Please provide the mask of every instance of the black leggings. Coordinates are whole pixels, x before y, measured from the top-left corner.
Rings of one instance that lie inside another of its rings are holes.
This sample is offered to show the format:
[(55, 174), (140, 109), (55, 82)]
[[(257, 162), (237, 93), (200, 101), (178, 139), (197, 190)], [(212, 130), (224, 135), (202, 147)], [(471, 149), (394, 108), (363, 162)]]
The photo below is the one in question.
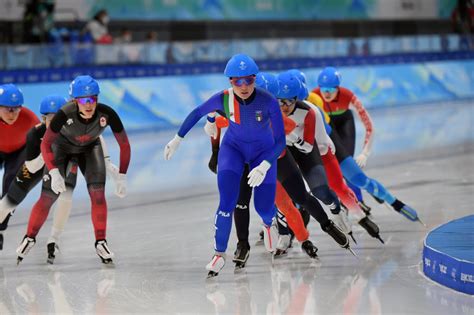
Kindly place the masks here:
[[(320, 204), (317, 199), (307, 192), (302, 176), (294, 159), (290, 152), (287, 151), (284, 157), (280, 158), (277, 163), (278, 179), (294, 202), (302, 206), (319, 222), (321, 226), (326, 226), (329, 222), (329, 218)], [(252, 194), (252, 188), (247, 184), (249, 169), (247, 164), (241, 177), (239, 198), (234, 213), (234, 218), (237, 235), (239, 242), (248, 242), (249, 234), (249, 220), (250, 222), (249, 207), (250, 201)]]
[(238, 201), (235, 208), (234, 214), (234, 218), (237, 236), (239, 242), (247, 242), (248, 244), (249, 232), (250, 217), (249, 210), (250, 201), (252, 194), (252, 188), (247, 184), (249, 171), (249, 167), (250, 166), (246, 165), (243, 172), (241, 179), (240, 185), (240, 189)]
[[(29, 192), (42, 180), (43, 176), (47, 174), (46, 168), (42, 168), (35, 173), (31, 173), (28, 169), (24, 163), (21, 168), (16, 175), (17, 180), (12, 182), (6, 196), (11, 204), (16, 206), (20, 204), (26, 197)], [(74, 189), (77, 179), (77, 163), (74, 159), (70, 161), (66, 173), (65, 183), (67, 187)], [(8, 215), (4, 221), (0, 223), (0, 231), (3, 231), (7, 229), (9, 220), (12, 215)]]
[[(7, 194), (12, 184), (15, 177), (21, 166), (24, 162), (26, 157), (26, 152), (25, 146), (18, 150), (11, 153), (0, 153), (0, 167), (3, 163), (4, 171), (2, 187), (2, 198)], [(6, 230), (11, 215), (8, 215), (3, 222), (0, 222), (0, 232)]]
[[(58, 145), (53, 145), (53, 151), (55, 154), (55, 162), (62, 176), (66, 178), (65, 174), (69, 174), (71, 166), (74, 173), (77, 164), (84, 176), (88, 187), (92, 185), (97, 186), (104, 186), (106, 178), (106, 170), (103, 152), (100, 141), (98, 140), (92, 144), (86, 147), (81, 147), (73, 146), (64, 143), (68, 140), (60, 138), (56, 141)], [(43, 183), (43, 189), (50, 189), (50, 181), (48, 181)]]
[(3, 163), (4, 171), (2, 187), (2, 193), (1, 197), (5, 196), (7, 193), (11, 184), (17, 173), (20, 168), (25, 161), (26, 157), (26, 152), (25, 146), (20, 149), (11, 153), (0, 153), (0, 167)]
[(329, 187), (326, 174), (316, 141), (314, 143), (313, 150), (309, 153), (304, 153), (293, 147), (288, 147), (287, 154), (290, 152), (297, 164), (304, 178), (308, 184), (312, 194), (326, 205), (330, 206), (331, 210), (334, 211), (339, 212), (339, 206), (340, 204), (336, 194)]
[(342, 144), (346, 150), (349, 155), (353, 156), (355, 152), (355, 148), (356, 134), (354, 118), (353, 114), (351, 110), (347, 110), (347, 111), (339, 115), (335, 115), (331, 116), (331, 120), (330, 124), (332, 128), (336, 131), (340, 138)]
[(285, 155), (278, 160), (277, 169), (278, 171), (277, 175), (278, 179), (293, 201), (298, 204), (303, 206), (320, 224), (323, 227), (329, 224), (329, 218), (320, 204), (317, 199), (308, 192), (307, 192), (302, 175), (292, 155), (287, 151)]
[(330, 137), (334, 144), (336, 152), (335, 155), (339, 163), (343, 162), (347, 157), (351, 156), (351, 155), (343, 144), (342, 140), (336, 131), (332, 131), (330, 135)]

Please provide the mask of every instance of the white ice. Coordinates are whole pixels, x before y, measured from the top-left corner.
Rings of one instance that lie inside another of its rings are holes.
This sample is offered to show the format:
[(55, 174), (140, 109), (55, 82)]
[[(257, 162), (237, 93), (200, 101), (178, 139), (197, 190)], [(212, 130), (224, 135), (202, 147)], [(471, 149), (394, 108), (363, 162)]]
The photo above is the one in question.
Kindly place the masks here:
[[(411, 158), (405, 156), (402, 162), (374, 157), (367, 169), (368, 174), (386, 184), (392, 193), (415, 208), (428, 227), (409, 221), (366, 195), (367, 203), (373, 207), (374, 220), (379, 224), (385, 245), (370, 237), (357, 226), (354, 233), (359, 244), (353, 246), (360, 259), (339, 248), (312, 220), (309, 226), (312, 239), (319, 249), (320, 263), (315, 263), (302, 253), (297, 242), (286, 257), (276, 259), (274, 265), (262, 246), (255, 245), (260, 223), (255, 210), (251, 212), (251, 251), (246, 270), (235, 275), (231, 258), (237, 242), (233, 231), (229, 244), (227, 264), (217, 278), (207, 280), (205, 266), (213, 255), (213, 220), (218, 201), (214, 175), (207, 170), (208, 140), (201, 136), (198, 143), (185, 139), (174, 161), (154, 168), (143, 162), (148, 158), (162, 159), (162, 146), (172, 135), (168, 134), (156, 141), (157, 134), (132, 136), (135, 149), (130, 179), (130, 194), (124, 199), (109, 196), (108, 243), (116, 255), (113, 266), (103, 265), (95, 253), (93, 232), (88, 201), (83, 187), (78, 190), (72, 213), (60, 244), (61, 250), (53, 266), (46, 264), (46, 243), (51, 225), (51, 214), (38, 236), (36, 245), (20, 265), (16, 266), (15, 250), (25, 232), (31, 202), (38, 197), (37, 189), (17, 211), (6, 232), (4, 250), (0, 252), (0, 314), (128, 314), (132, 313), (193, 314), (474, 314), (474, 298), (436, 284), (425, 278), (420, 271), (423, 240), (429, 230), (448, 221), (473, 213), (474, 195), (474, 160), (471, 146), (432, 152), (419, 153)], [(191, 165), (182, 162), (192, 155)], [(180, 180), (185, 189), (175, 189)], [(198, 183), (191, 182), (195, 177), (202, 178)]]

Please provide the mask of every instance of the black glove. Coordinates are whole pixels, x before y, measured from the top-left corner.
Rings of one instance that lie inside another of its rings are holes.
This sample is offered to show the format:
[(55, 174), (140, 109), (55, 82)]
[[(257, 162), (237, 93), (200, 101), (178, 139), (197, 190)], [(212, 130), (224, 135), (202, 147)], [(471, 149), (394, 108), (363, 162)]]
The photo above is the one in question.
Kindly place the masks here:
[(217, 150), (215, 151), (213, 151), (208, 164), (209, 169), (214, 173), (217, 174), (217, 170), (218, 154), (219, 151)]

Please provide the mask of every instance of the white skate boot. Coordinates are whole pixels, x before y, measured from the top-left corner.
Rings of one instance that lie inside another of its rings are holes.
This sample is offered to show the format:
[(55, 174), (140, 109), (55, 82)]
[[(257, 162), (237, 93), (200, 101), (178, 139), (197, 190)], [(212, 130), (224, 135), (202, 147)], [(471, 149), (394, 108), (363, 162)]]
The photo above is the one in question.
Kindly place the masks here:
[(110, 251), (108, 247), (107, 242), (106, 240), (99, 240), (95, 242), (96, 252), (101, 259), (104, 264), (108, 264), (113, 262), (112, 259), (114, 257), (114, 253)]
[(352, 224), (350, 221), (347, 208), (341, 206), (341, 210), (338, 215), (334, 215), (334, 221), (339, 228), (346, 234), (350, 236), (357, 245), (357, 242), (354, 237), (352, 231)]
[(207, 278), (211, 278), (217, 276), (222, 268), (224, 267), (225, 263), (225, 253), (216, 252), (209, 263), (206, 266), (206, 270), (209, 270)]
[(277, 244), (276, 249), (275, 256), (282, 256), (288, 253), (287, 252), (287, 251), (290, 246), (291, 241), (291, 237), (288, 233), (287, 235), (279, 235)]
[(17, 266), (29, 252), (36, 242), (35, 238), (32, 238), (28, 237), (25, 235), (22, 242), (18, 248), (17, 247), (16, 253), (18, 254), (17, 261)]
[(262, 227), (264, 234), (264, 242), (266, 250), (272, 254), (276, 252), (276, 248), (278, 240), (278, 230), (276, 226), (272, 224), (271, 226), (267, 226), (263, 225)]

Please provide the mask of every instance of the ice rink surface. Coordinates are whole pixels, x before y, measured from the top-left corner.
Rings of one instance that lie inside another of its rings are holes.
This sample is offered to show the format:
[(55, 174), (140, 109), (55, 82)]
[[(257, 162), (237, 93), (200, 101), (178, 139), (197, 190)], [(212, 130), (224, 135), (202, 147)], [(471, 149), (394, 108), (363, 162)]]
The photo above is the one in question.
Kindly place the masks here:
[[(303, 254), (297, 241), (286, 257), (275, 259), (274, 264), (262, 245), (255, 245), (260, 227), (260, 221), (255, 211), (251, 209), (251, 251), (246, 270), (235, 274), (231, 260), (236, 243), (234, 232), (229, 243), (227, 264), (217, 278), (207, 280), (205, 266), (213, 255), (213, 220), (218, 201), (214, 178), (209, 174), (209, 183), (192, 189), (163, 192), (149, 182), (147, 191), (137, 192), (132, 188), (126, 199), (109, 198), (108, 241), (116, 256), (114, 266), (103, 265), (95, 253), (89, 205), (83, 194), (79, 193), (61, 243), (61, 250), (53, 266), (46, 263), (46, 244), (51, 224), (51, 215), (38, 236), (36, 245), (20, 265), (16, 266), (15, 250), (25, 233), (29, 209), (19, 208), (6, 233), (4, 250), (0, 254), (0, 314), (129, 314), (133, 313), (190, 314), (468, 314), (474, 314), (474, 298), (440, 286), (425, 278), (420, 271), (423, 241), (429, 230), (448, 221), (473, 213), (474, 195), (474, 156), (471, 150), (450, 151), (395, 163), (372, 163), (366, 173), (385, 184), (393, 194), (416, 209), (429, 228), (409, 221), (366, 195), (367, 203), (373, 206), (373, 218), (380, 226), (385, 245), (370, 237), (358, 227), (354, 227), (358, 244), (353, 246), (360, 259), (337, 247), (312, 219), (309, 226), (311, 238), (319, 250), (320, 261), (316, 263)], [(201, 164), (199, 172), (210, 173), (205, 169), (208, 152), (196, 161)], [(147, 153), (151, 156), (162, 154), (161, 149), (154, 152), (151, 147)], [(136, 156), (135, 172), (141, 166)], [(168, 181), (184, 180), (177, 175)], [(177, 161), (166, 167), (176, 167)], [(185, 159), (187, 155), (182, 152), (180, 158)], [(132, 186), (136, 179), (130, 177)]]

